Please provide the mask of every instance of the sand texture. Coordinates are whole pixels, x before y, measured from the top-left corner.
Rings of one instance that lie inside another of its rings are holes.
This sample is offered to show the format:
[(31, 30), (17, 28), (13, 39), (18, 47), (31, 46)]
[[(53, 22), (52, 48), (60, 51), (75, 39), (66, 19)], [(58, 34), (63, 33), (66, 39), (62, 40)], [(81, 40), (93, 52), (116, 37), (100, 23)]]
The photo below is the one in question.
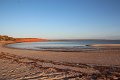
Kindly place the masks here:
[(5, 43), (1, 42), (0, 45), (0, 80), (93, 80), (115, 80), (120, 79), (120, 49), (119, 47), (115, 48), (112, 48), (98, 49), (90, 51), (72, 52), (63, 52), (45, 51), (40, 51), (28, 50), (24, 50), (8, 48), (4, 47), (4, 45), (6, 42)]

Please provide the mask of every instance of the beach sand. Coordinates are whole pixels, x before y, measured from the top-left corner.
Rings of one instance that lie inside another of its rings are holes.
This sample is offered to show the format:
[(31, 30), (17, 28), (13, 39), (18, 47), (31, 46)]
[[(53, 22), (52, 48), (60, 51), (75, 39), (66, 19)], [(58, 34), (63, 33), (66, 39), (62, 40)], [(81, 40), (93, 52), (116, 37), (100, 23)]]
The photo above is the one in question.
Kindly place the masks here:
[(92, 45), (89, 46), (100, 47), (120, 47), (120, 44), (94, 44)]
[[(114, 80), (115, 78), (118, 79), (120, 75), (120, 50), (119, 46), (117, 49), (112, 48), (104, 49), (98, 49), (94, 51), (88, 51), (72, 52), (68, 52), (42, 51), (28, 50), (14, 49), (5, 47), (4, 44), (6, 44), (6, 42), (0, 42), (0, 80), (56, 80), (54, 79), (61, 80), (88, 80), (92, 78), (96, 78), (99, 80), (104, 80), (107, 78), (112, 79)], [(111, 75), (107, 74), (109, 73), (113, 75)]]

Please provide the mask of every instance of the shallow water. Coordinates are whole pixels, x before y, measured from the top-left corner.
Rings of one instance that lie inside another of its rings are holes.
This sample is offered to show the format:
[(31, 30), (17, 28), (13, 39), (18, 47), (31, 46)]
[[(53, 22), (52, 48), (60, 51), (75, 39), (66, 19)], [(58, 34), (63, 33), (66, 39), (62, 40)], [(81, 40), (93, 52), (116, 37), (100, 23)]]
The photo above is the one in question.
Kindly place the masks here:
[(66, 41), (54, 41), (40, 42), (32, 42), (22, 43), (10, 44), (6, 46), (14, 48), (26, 49), (41, 50), (48, 50), (63, 51), (80, 51), (82, 49), (94, 49), (94, 47), (87, 46), (85, 45), (96, 44), (120, 44), (120, 40), (70, 40)]

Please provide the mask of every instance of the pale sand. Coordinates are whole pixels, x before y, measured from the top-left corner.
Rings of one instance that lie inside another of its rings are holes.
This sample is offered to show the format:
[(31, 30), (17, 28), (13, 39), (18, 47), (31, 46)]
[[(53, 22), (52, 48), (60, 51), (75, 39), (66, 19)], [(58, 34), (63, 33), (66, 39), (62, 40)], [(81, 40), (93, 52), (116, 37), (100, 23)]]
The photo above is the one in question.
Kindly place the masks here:
[(100, 47), (120, 47), (120, 44), (94, 44), (92, 45), (89, 46)]
[[(120, 65), (120, 50), (102, 50), (92, 51), (74, 52), (62, 52), (44, 51), (25, 50), (24, 50), (8, 48), (2, 46), (7, 42), (3, 43), (4, 42), (0, 43), (0, 79), (7, 80), (20, 80), (24, 79), (31, 80), (52, 80), (56, 79), (63, 80), (67, 77), (66, 76), (71, 79), (74, 80), (78, 78), (78, 80), (88, 80), (88, 78), (84, 76), (89, 75), (90, 75), (94, 73), (98, 74), (103, 75), (103, 71), (102, 73), (100, 70), (104, 71), (106, 68), (105, 69), (101, 67), (100, 68), (98, 67), (102, 65), (107, 66), (113, 66), (117, 65), (118, 68)], [(115, 75), (119, 75), (120, 70), (116, 69), (117, 70), (117, 74), (116, 72)], [(101, 76), (99, 77), (103, 77), (105, 76)], [(104, 80), (103, 78), (102, 80)], [(87, 64), (89, 65), (86, 65)]]

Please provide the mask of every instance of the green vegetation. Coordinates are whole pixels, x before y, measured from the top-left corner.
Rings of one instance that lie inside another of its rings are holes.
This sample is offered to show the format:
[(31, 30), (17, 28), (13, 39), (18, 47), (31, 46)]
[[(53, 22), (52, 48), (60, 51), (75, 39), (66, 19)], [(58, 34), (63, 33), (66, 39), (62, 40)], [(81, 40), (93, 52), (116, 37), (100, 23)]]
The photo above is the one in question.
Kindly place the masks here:
[(12, 37), (11, 37), (4, 35), (0, 35), (0, 41), (13, 41), (16, 40)]

